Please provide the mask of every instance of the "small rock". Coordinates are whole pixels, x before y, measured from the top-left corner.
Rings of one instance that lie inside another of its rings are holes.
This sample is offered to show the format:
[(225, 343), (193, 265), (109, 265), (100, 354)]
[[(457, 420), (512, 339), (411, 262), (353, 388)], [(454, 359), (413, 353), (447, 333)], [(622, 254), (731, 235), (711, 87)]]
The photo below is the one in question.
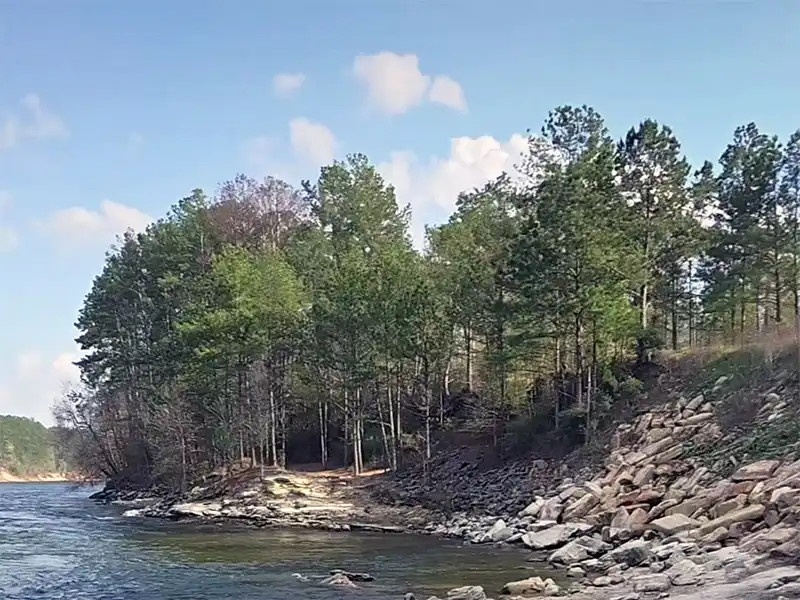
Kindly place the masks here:
[(482, 586), (464, 586), (452, 589), (447, 594), (447, 600), (487, 600), (487, 597)]
[(669, 578), (672, 585), (678, 586), (695, 585), (700, 581), (704, 572), (702, 567), (696, 564), (688, 558), (673, 565), (666, 573)]
[(703, 394), (699, 394), (690, 401), (685, 407), (685, 409), (694, 411), (702, 405), (705, 401)]
[(551, 579), (549, 578), (545, 580), (545, 588), (543, 594), (546, 596), (556, 596), (560, 594), (560, 587)]
[(356, 588), (357, 587), (347, 576), (342, 573), (337, 573), (327, 578), (322, 581), (323, 584), (335, 586), (339, 587), (343, 587)]
[(532, 593), (540, 593), (544, 591), (545, 587), (545, 581), (540, 577), (536, 576), (527, 579), (516, 581), (506, 583), (502, 589), (500, 594), (517, 596)]
[(671, 583), (669, 577), (664, 574), (646, 574), (632, 578), (631, 581), (632, 586), (635, 592), (649, 593), (650, 592), (664, 592), (671, 588)]
[(578, 566), (573, 566), (568, 569), (567, 576), (573, 578), (580, 578), (584, 577), (586, 573), (582, 567)]
[(370, 582), (374, 581), (374, 577), (367, 573), (354, 573), (350, 572), (340, 569), (334, 569), (330, 571), (330, 575), (333, 576), (341, 575), (347, 577), (350, 581), (357, 582)]

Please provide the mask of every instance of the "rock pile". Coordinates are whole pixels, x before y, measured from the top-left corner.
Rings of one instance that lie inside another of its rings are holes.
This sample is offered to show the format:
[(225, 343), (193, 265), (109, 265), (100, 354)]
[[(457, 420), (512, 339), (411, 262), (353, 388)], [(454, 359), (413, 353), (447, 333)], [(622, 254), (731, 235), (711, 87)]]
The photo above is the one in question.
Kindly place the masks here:
[[(671, 587), (702, 584), (711, 552), (729, 552), (722, 557), (729, 561), (739, 553), (771, 554), (779, 557), (800, 558), (800, 461), (763, 460), (737, 465), (730, 476), (722, 479), (695, 454), (697, 448), (704, 448), (723, 437), (712, 402), (699, 395), (691, 399), (682, 398), (658, 410), (648, 412), (617, 429), (612, 450), (600, 475), (580, 483), (567, 479), (549, 493), (536, 496), (518, 513), (473, 518), (462, 513), (441, 524), (430, 524), (426, 530), (435, 534), (465, 538), (473, 543), (516, 543), (543, 553), (542, 558), (567, 569), (568, 574), (598, 588), (628, 582), (635, 593), (663, 592)], [(539, 581), (525, 580), (507, 585), (508, 592), (539, 587)], [(769, 398), (770, 406), (780, 405), (780, 398)], [(637, 574), (622, 576), (629, 569)]]

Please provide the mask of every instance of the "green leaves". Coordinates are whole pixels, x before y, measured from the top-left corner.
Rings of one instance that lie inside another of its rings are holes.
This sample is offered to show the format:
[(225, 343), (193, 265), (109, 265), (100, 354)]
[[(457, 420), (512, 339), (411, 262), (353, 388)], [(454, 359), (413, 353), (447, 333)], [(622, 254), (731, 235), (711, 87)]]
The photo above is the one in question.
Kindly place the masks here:
[(81, 440), (94, 440), (106, 469), (133, 478), (185, 482), (190, 475), (246, 457), (256, 462), (283, 464), (286, 457), (316, 458), (307, 441), (318, 436), (322, 461), (333, 447), (360, 470), (364, 448), (374, 448), (372, 458), (397, 467), (401, 440), (424, 441), (426, 462), (435, 446), (435, 427), (455, 427), (463, 421), (497, 439), (510, 415), (539, 415), (558, 430), (562, 413), (577, 415), (585, 436), (591, 435), (620, 386), (603, 386), (603, 380), (626, 380), (629, 366), (648, 360), (655, 340), (668, 340), (673, 349), (736, 334), (740, 338), (785, 319), (783, 305), (800, 306), (800, 132), (791, 135), (785, 148), (751, 123), (736, 130), (716, 172), (708, 160), (693, 174), (673, 130), (650, 118), (630, 128), (616, 143), (599, 113), (587, 105), (555, 107), (516, 171), (454, 197), (455, 211), (445, 223), (428, 227), (425, 252), (411, 248), (408, 207), (398, 206), (394, 189), (363, 154), (354, 154), (321, 169), (317, 181), (298, 190), (276, 179), (257, 181), (241, 175), (223, 185), (214, 199), (196, 189), (143, 234), (126, 236), (111, 252), (78, 314), (79, 342), (88, 355), (79, 362), (87, 392), (71, 405), (87, 428)]

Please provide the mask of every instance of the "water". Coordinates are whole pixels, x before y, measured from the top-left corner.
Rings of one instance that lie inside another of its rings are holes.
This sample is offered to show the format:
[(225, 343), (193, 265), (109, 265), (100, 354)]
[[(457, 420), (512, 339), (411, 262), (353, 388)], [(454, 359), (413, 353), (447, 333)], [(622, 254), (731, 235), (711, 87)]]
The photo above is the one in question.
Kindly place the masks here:
[[(465, 547), (458, 542), (411, 535), (312, 532), (304, 530), (275, 530), (217, 524), (190, 524), (121, 517), (122, 507), (97, 505), (87, 499), (89, 491), (62, 484), (0, 484), (0, 600), (258, 600), (358, 598), (362, 600), (399, 599), (408, 590), (423, 598), (460, 585), (483, 585), (488, 592), (496, 594), (504, 582), (543, 573), (541, 566), (526, 561), (527, 556), (512, 548)], [(316, 584), (313, 577), (324, 575), (332, 568), (371, 573), (377, 580), (353, 592)], [(295, 572), (312, 578), (309, 583), (297, 579)]]

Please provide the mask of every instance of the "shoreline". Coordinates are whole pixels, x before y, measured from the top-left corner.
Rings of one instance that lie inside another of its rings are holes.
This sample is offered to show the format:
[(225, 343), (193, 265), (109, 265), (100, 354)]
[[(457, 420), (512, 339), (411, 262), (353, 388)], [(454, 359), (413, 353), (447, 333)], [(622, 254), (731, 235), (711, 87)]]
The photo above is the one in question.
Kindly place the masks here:
[[(496, 517), (460, 514), (441, 520), (426, 510), (427, 522), (421, 526), (417, 509), (373, 506), (366, 511), (377, 521), (389, 517), (393, 522), (358, 523), (332, 508), (323, 516), (309, 517), (298, 507), (290, 516), (275, 507), (249, 512), (231, 497), (220, 497), (184, 502), (179, 498), (158, 498), (141, 493), (98, 492), (93, 499), (127, 508), (122, 516), (205, 522), (233, 522), (261, 528), (301, 528), (339, 532), (365, 531), (413, 535), (430, 535), (441, 538), (463, 540), (466, 545), (502, 545), (530, 555), (529, 561), (559, 569), (563, 576), (558, 578), (560, 585), (544, 574), (510, 582), (502, 590), (485, 590), (480, 586), (465, 586), (448, 592), (447, 600), (489, 600), (493, 597), (553, 597), (567, 594), (577, 600), (644, 600), (673, 597), (689, 600), (772, 600), (800, 596), (800, 569), (786, 564), (788, 553), (775, 552), (775, 544), (750, 543), (729, 545), (706, 543), (685, 531), (669, 534), (648, 529), (639, 531), (626, 541), (620, 540), (620, 533), (608, 542), (610, 529), (579, 521), (558, 523), (525, 516)], [(353, 590), (365, 582), (337, 575), (326, 580), (327, 584)], [(285, 483), (305, 476), (286, 471), (271, 476)], [(507, 534), (521, 525), (534, 535), (526, 539)], [(530, 543), (538, 535), (549, 535), (553, 538), (537, 549)], [(403, 525), (393, 524), (409, 515), (413, 517)], [(791, 541), (782, 544), (784, 551), (790, 549)], [(285, 497), (278, 504), (289, 506)]]
[[(463, 472), (463, 461), (454, 460), (454, 470), (437, 474), (439, 506), (447, 504), (446, 486), (467, 492), (474, 510), (459, 512), (434, 509), (420, 475), (412, 472), (396, 477), (354, 477), (344, 472), (249, 471), (209, 476), (186, 494), (146, 500), (139, 494), (95, 493), (94, 498), (139, 507), (127, 509), (124, 516), (246, 520), (263, 527), (300, 527), (350, 532), (363, 523), (377, 531), (417, 533), (464, 540), (467, 544), (504, 544), (530, 550), (532, 559), (557, 567), (573, 583), (565, 589), (536, 576), (510, 583), (505, 588), (510, 596), (574, 594), (576, 598), (643, 600), (670, 596), (708, 600), (800, 597), (800, 569), (790, 565), (800, 565), (800, 461), (790, 453), (780, 459), (750, 457), (727, 470), (704, 464), (703, 448), (727, 441), (715, 420), (716, 406), (701, 394), (690, 400), (684, 397), (638, 416), (631, 423), (620, 425), (603, 466), (587, 476), (547, 478), (541, 470), (531, 469), (523, 476), (514, 464), (491, 471), (492, 482)], [(781, 419), (782, 404), (777, 394), (770, 394), (761, 411)], [(484, 590), (472, 590), (461, 600), (485, 600)], [(763, 593), (754, 589), (770, 576)], [(532, 481), (542, 493), (530, 493)], [(388, 493), (401, 486), (403, 494)], [(459, 591), (448, 600), (460, 600)]]
[(78, 483), (82, 480), (78, 478), (72, 477), (68, 474), (54, 473), (50, 473), (27, 476), (17, 476), (5, 471), (0, 471), (0, 484), (5, 483), (13, 483), (17, 484), (22, 483)]

